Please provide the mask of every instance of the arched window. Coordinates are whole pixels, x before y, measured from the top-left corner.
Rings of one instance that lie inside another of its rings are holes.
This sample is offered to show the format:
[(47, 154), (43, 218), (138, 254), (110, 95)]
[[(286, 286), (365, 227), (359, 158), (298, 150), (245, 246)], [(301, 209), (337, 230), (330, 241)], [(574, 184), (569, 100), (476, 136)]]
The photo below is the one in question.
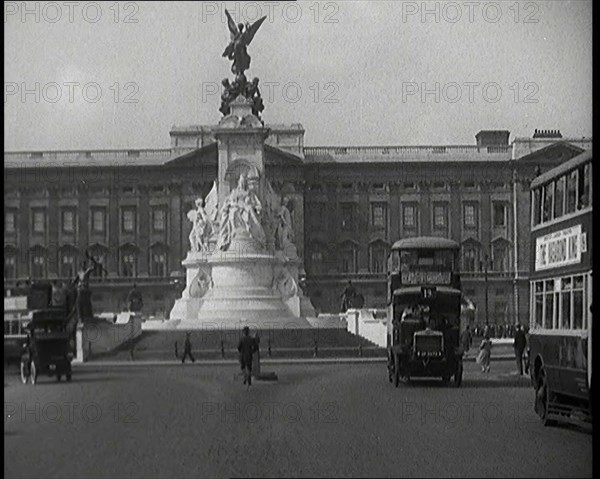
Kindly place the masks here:
[(481, 246), (479, 243), (472, 240), (468, 240), (462, 244), (463, 271), (474, 272), (479, 270), (481, 254)]
[(309, 270), (311, 274), (323, 274), (327, 272), (327, 267), (326, 265), (328, 257), (327, 250), (326, 246), (320, 242), (313, 242), (310, 247), (309, 260)]
[(124, 277), (137, 277), (138, 273), (138, 260), (139, 248), (132, 244), (126, 244), (120, 248), (119, 271), (120, 275)]
[(386, 272), (387, 259), (389, 252), (389, 248), (388, 244), (381, 240), (378, 240), (370, 244), (369, 249), (369, 271), (372, 273), (382, 273)]
[(77, 249), (72, 246), (63, 246), (59, 251), (59, 263), (58, 267), (59, 271), (59, 276), (63, 278), (72, 278), (76, 275), (77, 267), (77, 261), (78, 253)]
[(509, 272), (509, 243), (506, 239), (500, 238), (493, 241), (492, 246), (492, 267), (493, 271), (502, 272)]
[(106, 276), (107, 272), (108, 258), (108, 248), (100, 244), (96, 243), (89, 248), (89, 251), (92, 256), (102, 267), (97, 268), (92, 274), (95, 277), (101, 278)]
[(17, 279), (17, 249), (11, 246), (6, 246), (4, 250), (4, 279), (6, 280)]
[(155, 243), (150, 250), (150, 276), (163, 277), (167, 276), (168, 264), (168, 247), (162, 243)]
[(339, 257), (340, 273), (358, 273), (358, 251), (356, 246), (353, 242), (347, 241), (349, 242), (342, 243), (339, 248)]
[(40, 246), (34, 246), (30, 251), (30, 274), (29, 274), (32, 279), (45, 279), (47, 276), (47, 270), (48, 256), (47, 251), (44, 247)]

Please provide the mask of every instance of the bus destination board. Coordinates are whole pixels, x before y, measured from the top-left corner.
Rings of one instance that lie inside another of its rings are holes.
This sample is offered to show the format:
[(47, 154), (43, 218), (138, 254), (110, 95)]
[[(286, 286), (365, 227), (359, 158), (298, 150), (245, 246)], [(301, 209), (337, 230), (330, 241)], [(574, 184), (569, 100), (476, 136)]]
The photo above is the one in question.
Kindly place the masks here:
[(565, 229), (540, 237), (536, 239), (536, 246), (535, 269), (537, 271), (579, 263), (581, 260), (581, 254), (587, 252), (586, 235), (582, 231), (581, 225), (578, 225)]
[(401, 273), (401, 281), (403, 285), (437, 284), (442, 285), (451, 283), (451, 272), (431, 271), (405, 271)]

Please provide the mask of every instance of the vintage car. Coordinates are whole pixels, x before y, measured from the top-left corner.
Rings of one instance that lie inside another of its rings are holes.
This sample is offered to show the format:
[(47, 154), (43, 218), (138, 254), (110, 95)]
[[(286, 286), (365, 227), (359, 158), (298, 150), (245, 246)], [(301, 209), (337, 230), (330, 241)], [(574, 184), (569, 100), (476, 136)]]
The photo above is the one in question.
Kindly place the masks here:
[(27, 325), (27, 338), (23, 347), (23, 353), (21, 357), (21, 378), (24, 385), (29, 378), (32, 384), (36, 383), (39, 374), (45, 373), (49, 376), (55, 376), (59, 382), (64, 374), (67, 381), (71, 381), (72, 373), (71, 362), (74, 356), (74, 347), (73, 334), (69, 330), (69, 323), (63, 308), (48, 308), (30, 312), (30, 319)]

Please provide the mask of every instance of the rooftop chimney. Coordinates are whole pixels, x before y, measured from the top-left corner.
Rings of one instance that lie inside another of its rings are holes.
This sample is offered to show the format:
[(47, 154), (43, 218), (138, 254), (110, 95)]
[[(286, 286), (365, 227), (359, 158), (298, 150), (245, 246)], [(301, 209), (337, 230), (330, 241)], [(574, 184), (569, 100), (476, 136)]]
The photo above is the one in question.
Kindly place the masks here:
[(561, 134), (560, 130), (543, 130), (535, 129), (534, 133), (533, 138), (547, 138), (545, 139), (552, 138), (562, 138), (562, 134)]

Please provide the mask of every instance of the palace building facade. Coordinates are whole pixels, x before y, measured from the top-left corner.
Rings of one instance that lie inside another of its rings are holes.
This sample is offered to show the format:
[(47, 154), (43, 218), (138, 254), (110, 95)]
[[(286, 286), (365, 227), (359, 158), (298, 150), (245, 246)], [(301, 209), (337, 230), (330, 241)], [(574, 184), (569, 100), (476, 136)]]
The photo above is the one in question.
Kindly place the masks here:
[[(562, 137), (558, 131), (538, 131), (530, 138), (509, 139), (509, 131), (479, 131), (474, 145), (361, 147), (305, 147), (302, 125), (268, 125), (270, 133), (265, 146), (265, 172), (274, 189), (289, 201), (298, 253), (304, 262), (303, 287), (318, 312), (339, 312), (341, 292), (349, 278), (365, 298), (365, 307), (385, 307), (386, 264), (389, 247), (400, 238), (412, 236), (437, 236), (451, 238), (461, 244), (461, 269), (464, 291), (476, 307), (474, 320), (481, 323), (527, 322), (529, 289), (529, 182), (539, 174), (591, 148), (592, 139)], [(198, 197), (206, 197), (216, 178), (219, 146), (209, 126), (173, 127), (169, 149), (137, 150), (4, 152), (4, 290), (23, 280), (71, 280), (88, 251), (104, 265), (92, 282), (94, 313), (121, 311), (130, 287), (136, 282), (143, 295), (145, 316), (166, 317), (186, 284), (182, 262), (189, 248), (188, 236), (192, 226), (186, 215)]]

